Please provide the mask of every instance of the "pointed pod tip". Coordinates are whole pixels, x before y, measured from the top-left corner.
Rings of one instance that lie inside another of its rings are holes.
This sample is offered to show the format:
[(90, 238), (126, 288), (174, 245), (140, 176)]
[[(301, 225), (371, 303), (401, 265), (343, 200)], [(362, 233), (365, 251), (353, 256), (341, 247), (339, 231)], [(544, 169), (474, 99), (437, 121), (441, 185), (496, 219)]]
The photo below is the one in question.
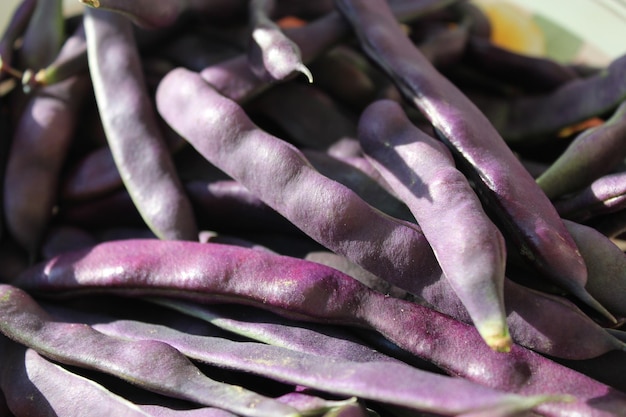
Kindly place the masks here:
[(596, 311), (609, 320), (613, 324), (617, 324), (618, 320), (598, 301), (583, 287), (570, 289), (571, 293), (582, 302)]
[(297, 71), (303, 74), (307, 77), (309, 83), (313, 84), (313, 76), (310, 70), (303, 64), (301, 64), (296, 67), (296, 69)]

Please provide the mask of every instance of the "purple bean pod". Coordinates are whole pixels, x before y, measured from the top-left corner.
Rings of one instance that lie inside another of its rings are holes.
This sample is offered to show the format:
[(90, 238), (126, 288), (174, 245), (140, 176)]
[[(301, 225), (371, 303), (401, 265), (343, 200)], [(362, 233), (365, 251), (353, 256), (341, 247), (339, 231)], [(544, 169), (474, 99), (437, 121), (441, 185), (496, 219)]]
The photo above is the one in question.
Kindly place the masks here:
[[(114, 416), (133, 417), (151, 417), (152, 415), (142, 411), (138, 406), (113, 393), (96, 383), (71, 372), (39, 355), (36, 351), (12, 342), (5, 342), (1, 350), (6, 364), (0, 372), (0, 385), (7, 394), (9, 408), (17, 417), (24, 416), (67, 416), (78, 415), (86, 417)], [(23, 400), (28, 397), (28, 401)]]
[(89, 67), (96, 99), (110, 149), (125, 186), (147, 225), (162, 239), (174, 239), (197, 240), (197, 227), (192, 207), (177, 174), (144, 83), (139, 53), (136, 46), (130, 21), (120, 14), (86, 8), (84, 18), (88, 48)]
[(506, 252), (503, 236), (483, 211), (481, 204), (464, 175), (456, 169), (452, 155), (444, 144), (429, 136), (414, 126), (398, 103), (389, 100), (375, 102), (365, 109), (361, 116), (358, 136), (365, 154), (410, 209), (430, 244), (445, 276), (469, 313), (476, 327), (488, 344), (498, 350), (507, 351), (512, 343), (506, 321), (503, 291), (503, 283), (505, 274)]
[[(148, 324), (136, 321), (125, 320), (93, 325), (95, 329), (110, 336), (133, 341), (154, 340), (169, 344), (191, 359), (215, 366), (256, 374), (291, 384), (328, 392), (341, 397), (355, 397), (420, 411), (433, 412), (445, 415), (454, 415), (489, 410), (494, 417), (512, 416), (522, 411), (533, 409), (541, 403), (561, 399), (541, 396), (524, 398), (487, 389), (483, 386), (462, 379), (426, 372), (399, 362), (390, 361), (378, 362), (354, 362), (302, 353), (279, 347), (253, 342), (237, 342), (222, 338), (186, 334), (164, 326)], [(448, 392), (458, 392), (464, 395), (451, 397)]]
[[(424, 298), (439, 309), (447, 309), (449, 305), (456, 306), (452, 311), (458, 313), (459, 300), (448, 288), (442, 289), (442, 271), (427, 241), (417, 225), (389, 217), (374, 209), (348, 188), (319, 174), (296, 148), (256, 127), (237, 104), (219, 95), (197, 75), (184, 69), (177, 69), (164, 78), (157, 93), (157, 104), (163, 117), (196, 147), (208, 160), (245, 186), (254, 194), (316, 241), (390, 283)], [(212, 109), (203, 114), (191, 113), (190, 108)]]
[(626, 100), (617, 109), (610, 118), (601, 125), (586, 130), (575, 138), (566, 149), (536, 181), (550, 199), (554, 199), (581, 189), (589, 185), (595, 180), (613, 170), (626, 156)]
[(285, 83), (273, 87), (247, 105), (245, 110), (252, 115), (261, 115), (271, 121), (285, 133), (292, 143), (301, 148), (324, 150), (343, 138), (354, 138), (356, 134), (356, 116), (338, 106), (325, 92), (312, 85), (304, 85), (300, 83)]
[[(475, 328), (420, 305), (386, 296), (370, 290), (355, 280), (331, 268), (301, 260), (244, 248), (180, 241), (154, 240), (105, 242), (90, 249), (62, 255), (48, 262), (35, 266), (16, 279), (14, 284), (39, 294), (75, 297), (92, 292), (115, 294), (132, 297), (169, 296), (205, 303), (236, 303), (252, 305), (295, 319), (347, 325), (375, 330), (402, 348), (433, 363), (452, 375), (459, 376), (499, 390), (526, 395), (571, 395), (576, 399), (571, 403), (541, 404), (536, 411), (548, 417), (563, 417), (578, 414), (593, 417), (625, 416), (626, 395), (517, 345), (506, 354), (493, 351), (483, 342)], [(181, 264), (186, 269), (181, 274)], [(261, 278), (264, 285), (258, 285)]]
[(8, 72), (10, 72), (13, 64), (14, 46), (17, 40), (25, 31), (33, 14), (37, 0), (22, 0), (17, 6), (13, 12), (0, 38), (0, 80), (3, 80)]
[(626, 254), (606, 236), (592, 227), (565, 220), (565, 224), (575, 240), (588, 267), (589, 273), (586, 289), (619, 319), (626, 319), (626, 305), (623, 301), (626, 296)]
[(493, 99), (481, 107), (509, 145), (537, 145), (552, 139), (561, 129), (579, 123), (596, 116), (601, 116), (615, 110), (626, 98), (626, 83), (624, 83), (624, 74), (626, 70), (626, 54), (615, 59), (605, 68), (591, 76), (570, 82), (553, 91), (543, 94), (522, 96), (518, 98), (509, 100)]
[(24, 68), (33, 68), (38, 69), (47, 66), (55, 57), (60, 50), (64, 42), (65, 36), (63, 10), (63, 4), (62, 0), (47, 0), (45, 1), (37, 1), (28, 24), (22, 36), (22, 40), (18, 56), (17, 57), (19, 67)]
[(0, 285), (0, 307), (3, 319), (0, 329), (7, 337), (36, 351), (43, 356), (62, 363), (105, 372), (140, 386), (144, 389), (171, 397), (187, 400), (203, 405), (213, 406), (251, 417), (300, 416), (297, 410), (243, 388), (215, 381), (202, 374), (196, 366), (178, 351), (165, 343), (153, 341), (128, 341), (104, 335), (87, 325), (56, 322), (25, 292), (9, 285)]
[(277, 5), (275, 0), (250, 0), (248, 8), (248, 17), (251, 30), (248, 51), (248, 62), (253, 72), (258, 78), (271, 82), (283, 81), (297, 73), (301, 73), (308, 79), (309, 83), (313, 83), (313, 77), (310, 71), (303, 62), (299, 48), (291, 39), (286, 36), (278, 25), (272, 20), (271, 16)]
[(441, 139), (448, 144), (459, 161), (459, 168), (474, 180), (482, 201), (494, 212), (503, 228), (524, 256), (544, 274), (571, 292), (583, 301), (610, 318), (608, 312), (584, 290), (587, 273), (586, 268), (574, 242), (551, 203), (516, 157), (490, 122), (467, 97), (433, 67), (403, 32), (385, 0), (371, 0), (363, 1), (337, 0), (336, 4), (346, 18), (351, 23), (364, 51), (383, 68), (412, 103), (431, 121)]
[(553, 60), (521, 54), (499, 47), (486, 38), (472, 37), (467, 46), (465, 57), (469, 65), (486, 75), (497, 78), (532, 93), (552, 91), (579, 78), (577, 74), (570, 68)]
[[(46, 229), (52, 217), (53, 208), (56, 203), (61, 172), (65, 159), (79, 122), (80, 109), (89, 93), (89, 80), (85, 74), (42, 89), (28, 99), (15, 130), (9, 153), (4, 180), (4, 209), (8, 229), (15, 239), (32, 255), (36, 253)], [(83, 33), (80, 27), (65, 43), (59, 55), (72, 54), (75, 47), (80, 44)]]
[(587, 186), (575, 193), (559, 199), (554, 202), (555, 207), (562, 217), (579, 222), (585, 222), (597, 217), (621, 211), (626, 208), (626, 172), (622, 171), (604, 175), (596, 179)]

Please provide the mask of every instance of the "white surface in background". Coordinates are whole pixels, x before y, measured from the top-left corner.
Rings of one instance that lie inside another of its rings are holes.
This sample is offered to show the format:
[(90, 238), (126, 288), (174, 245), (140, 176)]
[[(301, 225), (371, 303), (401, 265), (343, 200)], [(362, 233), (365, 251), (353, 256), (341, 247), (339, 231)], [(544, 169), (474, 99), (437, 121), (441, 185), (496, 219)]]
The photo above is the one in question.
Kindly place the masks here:
[(506, 0), (528, 10), (532, 10), (544, 16), (548, 17), (553, 21), (568, 30), (578, 35), (610, 57), (616, 57), (626, 53), (626, 0)]
[[(19, 0), (0, 0), (0, 28), (4, 28), (12, 15), (14, 10), (20, 2)], [(79, 12), (84, 6), (77, 0), (63, 0), (64, 8), (68, 13), (73, 14)]]

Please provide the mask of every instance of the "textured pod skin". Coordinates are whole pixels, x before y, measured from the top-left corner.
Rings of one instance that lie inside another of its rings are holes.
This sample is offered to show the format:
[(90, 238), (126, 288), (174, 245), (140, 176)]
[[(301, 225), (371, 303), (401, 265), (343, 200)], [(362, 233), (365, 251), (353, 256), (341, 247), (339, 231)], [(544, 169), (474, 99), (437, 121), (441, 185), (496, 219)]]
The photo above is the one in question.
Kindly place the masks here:
[(410, 209), (430, 244), (446, 278), (467, 309), (474, 323), (489, 345), (498, 350), (507, 351), (511, 345), (503, 299), (503, 283), (505, 274), (506, 250), (503, 236), (483, 211), (481, 203), (462, 173), (456, 169), (452, 156), (445, 145), (424, 133), (412, 124), (399, 104), (389, 99), (372, 103), (361, 115), (358, 137), (365, 153), (385, 179)]
[[(445, 283), (440, 266), (421, 230), (416, 225), (387, 217), (366, 204), (351, 190), (318, 174), (296, 148), (262, 131), (251, 122), (239, 106), (218, 94), (195, 73), (181, 68), (171, 72), (162, 82), (157, 93), (157, 105), (162, 116), (210, 161), (246, 187), (251, 192), (315, 240), (331, 250), (343, 256), (384, 280), (423, 298), (442, 311), (467, 321), (467, 314), (459, 300)], [(530, 342), (535, 346), (552, 346), (551, 337), (533, 330), (533, 325), (523, 321), (520, 333), (533, 335), (520, 343)], [(579, 358), (597, 354), (607, 346), (603, 343), (589, 351), (586, 345), (573, 344), (576, 349), (568, 349), (566, 355)], [(536, 320), (541, 318), (542, 311), (530, 309)], [(562, 339), (562, 326), (552, 327)], [(195, 108), (208, 109), (202, 114), (191, 112)], [(571, 343), (572, 339), (564, 338), (560, 344)]]
[(368, 289), (357, 281), (331, 268), (294, 258), (275, 255), (267, 252), (224, 245), (178, 241), (164, 241), (153, 239), (104, 243), (86, 250), (66, 254), (31, 268), (15, 280), (14, 284), (39, 294), (67, 296), (93, 292), (138, 296), (173, 296), (201, 302), (236, 303), (254, 305), (294, 319), (349, 325), (375, 330), (402, 348), (435, 364), (449, 373), (501, 390), (527, 395), (546, 394), (566, 394), (576, 397), (572, 403), (541, 404), (537, 410), (541, 415), (565, 417), (577, 414), (595, 417), (626, 416), (626, 395), (514, 344), (509, 354), (495, 352), (485, 345), (475, 328), (421, 305), (389, 297)]
[(55, 321), (25, 292), (9, 285), (0, 285), (0, 306), (3, 318), (0, 331), (12, 340), (31, 348), (47, 358), (66, 364), (104, 372), (139, 386), (149, 391), (205, 405), (219, 407), (248, 417), (300, 417), (299, 413), (291, 407), (243, 388), (215, 381), (207, 377), (186, 357), (168, 344), (151, 340), (128, 341), (108, 336), (85, 324), (73, 323), (62, 323)]
[(120, 14), (86, 8), (84, 24), (87, 37), (89, 66), (96, 100), (110, 149), (123, 182), (144, 220), (154, 233), (162, 239), (174, 239), (197, 240), (197, 227), (193, 210), (179, 178), (156, 117), (144, 81), (139, 54), (134, 39), (131, 22)]
[[(132, 417), (151, 417), (152, 415), (144, 412), (137, 406), (107, 390), (98, 384), (68, 371), (60, 366), (49, 361), (33, 350), (17, 344), (5, 341), (2, 352), (7, 364), (0, 373), (0, 385), (9, 398), (9, 407), (12, 413), (17, 416), (66, 416), (77, 415), (95, 417), (104, 417), (114, 415)], [(71, 397), (75, 401), (68, 401)], [(23, 400), (28, 397), (28, 401)]]
[(459, 168), (474, 181), (482, 201), (497, 218), (498, 223), (532, 265), (548, 277), (599, 311), (611, 318), (609, 313), (584, 290), (587, 273), (584, 262), (573, 240), (551, 203), (484, 114), (454, 85), (432, 66), (404, 33), (386, 2), (382, 0), (353, 1), (347, 0), (338, 0), (336, 4), (348, 21), (352, 24), (361, 46), (369, 56), (379, 64), (395, 82), (402, 92), (432, 123), (441, 139), (447, 143), (459, 161)]

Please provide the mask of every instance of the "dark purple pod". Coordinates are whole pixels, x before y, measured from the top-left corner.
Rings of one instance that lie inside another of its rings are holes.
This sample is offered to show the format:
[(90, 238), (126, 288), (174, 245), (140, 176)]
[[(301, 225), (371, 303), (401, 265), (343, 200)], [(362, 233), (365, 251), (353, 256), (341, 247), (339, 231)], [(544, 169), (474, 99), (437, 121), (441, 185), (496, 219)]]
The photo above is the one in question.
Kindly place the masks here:
[(56, 203), (61, 171), (78, 123), (81, 106), (89, 91), (89, 84), (87, 76), (79, 76), (41, 90), (29, 99), (16, 127), (8, 158), (4, 181), (4, 209), (8, 230), (25, 249), (32, 253), (36, 252), (53, 213), (53, 208)]
[(626, 254), (606, 236), (592, 227), (565, 220), (565, 224), (575, 240), (587, 265), (589, 273), (586, 288), (591, 294), (619, 319), (626, 318), (626, 274)]
[(550, 199), (554, 199), (581, 189), (589, 185), (595, 180), (613, 170), (626, 156), (626, 100), (617, 109), (610, 118), (601, 125), (587, 129), (575, 138), (565, 150), (536, 181)]
[(10, 72), (13, 64), (14, 48), (17, 39), (21, 36), (28, 26), (37, 2), (36, 0), (22, 0), (14, 10), (4, 29), (0, 38), (0, 80), (3, 80), (8, 72)]
[(466, 17), (453, 25), (446, 23), (442, 23), (435, 28), (431, 33), (428, 33), (424, 39), (417, 43), (417, 46), (428, 61), (434, 66), (438, 68), (445, 68), (455, 64), (463, 58), (469, 38), (469, 32), (471, 24), (470, 18)]
[(606, 174), (596, 179), (587, 186), (575, 193), (559, 199), (554, 202), (555, 207), (562, 217), (579, 222), (584, 222), (597, 217), (620, 211), (626, 208), (626, 171), (621, 171), (614, 173)]
[(535, 145), (540, 144), (552, 138), (562, 129), (584, 121), (593, 117), (606, 115), (619, 106), (626, 98), (626, 83), (624, 83), (624, 74), (626, 70), (626, 54), (615, 59), (606, 67), (594, 75), (567, 83), (553, 91), (544, 94), (523, 96), (514, 99), (504, 100), (495, 98), (481, 105), (482, 109), (504, 138), (511, 145)]
[(547, 417), (564, 417), (575, 413), (595, 417), (614, 417), (626, 410), (626, 395), (517, 345), (507, 354), (492, 351), (482, 340), (475, 328), (421, 305), (386, 296), (370, 290), (352, 278), (322, 265), (260, 251), (229, 246), (180, 241), (155, 240), (104, 243), (87, 250), (62, 255), (46, 263), (41, 263), (21, 275), (14, 283), (34, 293), (50, 296), (77, 296), (91, 292), (116, 294), (135, 297), (167, 296), (209, 303), (239, 303), (253, 305), (299, 320), (341, 324), (375, 330), (402, 348), (433, 363), (448, 373), (500, 390), (526, 395), (568, 395), (574, 398), (573, 402), (542, 404), (536, 410)]
[(144, 221), (126, 190), (120, 190), (113, 193), (91, 200), (74, 204), (64, 204), (59, 206), (59, 210), (57, 214), (58, 220), (62, 223), (91, 230), (95, 229), (117, 227), (146, 227)]
[(294, 225), (266, 204), (241, 184), (233, 180), (209, 181), (190, 181), (184, 184), (194, 208), (200, 225), (206, 229), (225, 231), (256, 232), (298, 234), (302, 234)]
[(41, 252), (42, 259), (49, 259), (62, 253), (92, 246), (97, 243), (96, 238), (88, 232), (79, 228), (70, 226), (55, 225), (49, 229), (42, 243)]
[(399, 199), (372, 165), (363, 157), (344, 158), (334, 157), (323, 152), (304, 149), (302, 153), (321, 174), (342, 184), (351, 189), (365, 201), (374, 207), (398, 219), (409, 221), (414, 221), (414, 217), (404, 203)]
[(123, 188), (123, 182), (116, 165), (113, 156), (109, 147), (105, 145), (95, 149), (74, 163), (65, 176), (61, 190), (61, 198), (65, 201), (69, 202), (84, 201), (100, 197)]
[(579, 78), (577, 74), (570, 68), (553, 60), (535, 56), (525, 55), (499, 47), (487, 38), (472, 37), (467, 45), (465, 60), (469, 65), (487, 76), (492, 77), (531, 93), (547, 92), (560, 87)]
[(49, 0), (45, 1), (37, 1), (31, 16), (27, 27), (21, 37), (21, 44), (17, 58), (18, 64), (20, 68), (37, 70), (46, 66), (53, 61), (63, 44), (66, 36), (65, 32), (62, 0)]
[(89, 66), (96, 100), (110, 149), (125, 186), (146, 224), (162, 239), (175, 239), (196, 240), (198, 232), (193, 209), (178, 177), (168, 148), (166, 144), (145, 85), (139, 53), (134, 38), (131, 23), (127, 18), (116, 13), (86, 8), (84, 24), (87, 37)]
[(597, 310), (610, 317), (609, 313), (584, 290), (587, 272), (582, 258), (578, 252), (575, 244), (550, 201), (516, 157), (487, 118), (460, 90), (433, 67), (403, 32), (387, 3), (383, 0), (354, 1), (338, 0), (337, 4), (346, 19), (350, 21), (364, 51), (384, 69), (405, 95), (432, 123), (441, 139), (450, 147), (458, 161), (459, 168), (474, 182), (482, 201), (496, 217), (498, 224), (528, 261), (545, 275)]
[(409, 120), (401, 106), (393, 100), (375, 101), (363, 111), (360, 119), (358, 137), (366, 155), (411, 211), (431, 246), (445, 276), (464, 305), (478, 330), (489, 345), (498, 350), (507, 351), (511, 343), (504, 306), (503, 285), (505, 274), (506, 252), (503, 236), (483, 210), (481, 203), (464, 175), (456, 169), (453, 157), (446, 146), (421, 131)]
[(246, 105), (246, 110), (253, 118), (261, 116), (283, 131), (285, 138), (299, 147), (322, 150), (326, 149), (343, 138), (354, 138), (356, 134), (356, 115), (352, 114), (339, 106), (324, 92), (313, 85), (306, 85), (299, 83), (292, 82), (275, 86)]
[(378, 87), (366, 69), (370, 66), (365, 57), (346, 45), (341, 44), (311, 62), (309, 66), (315, 78), (315, 84), (341, 103), (347, 105), (351, 108), (360, 111), (376, 97)]
[(177, 66), (182, 66), (194, 71), (198, 71), (240, 55), (242, 51), (233, 45), (224, 42), (215, 36), (205, 35), (194, 33), (186, 33), (178, 36), (168, 42), (153, 52), (158, 56), (169, 60)]

